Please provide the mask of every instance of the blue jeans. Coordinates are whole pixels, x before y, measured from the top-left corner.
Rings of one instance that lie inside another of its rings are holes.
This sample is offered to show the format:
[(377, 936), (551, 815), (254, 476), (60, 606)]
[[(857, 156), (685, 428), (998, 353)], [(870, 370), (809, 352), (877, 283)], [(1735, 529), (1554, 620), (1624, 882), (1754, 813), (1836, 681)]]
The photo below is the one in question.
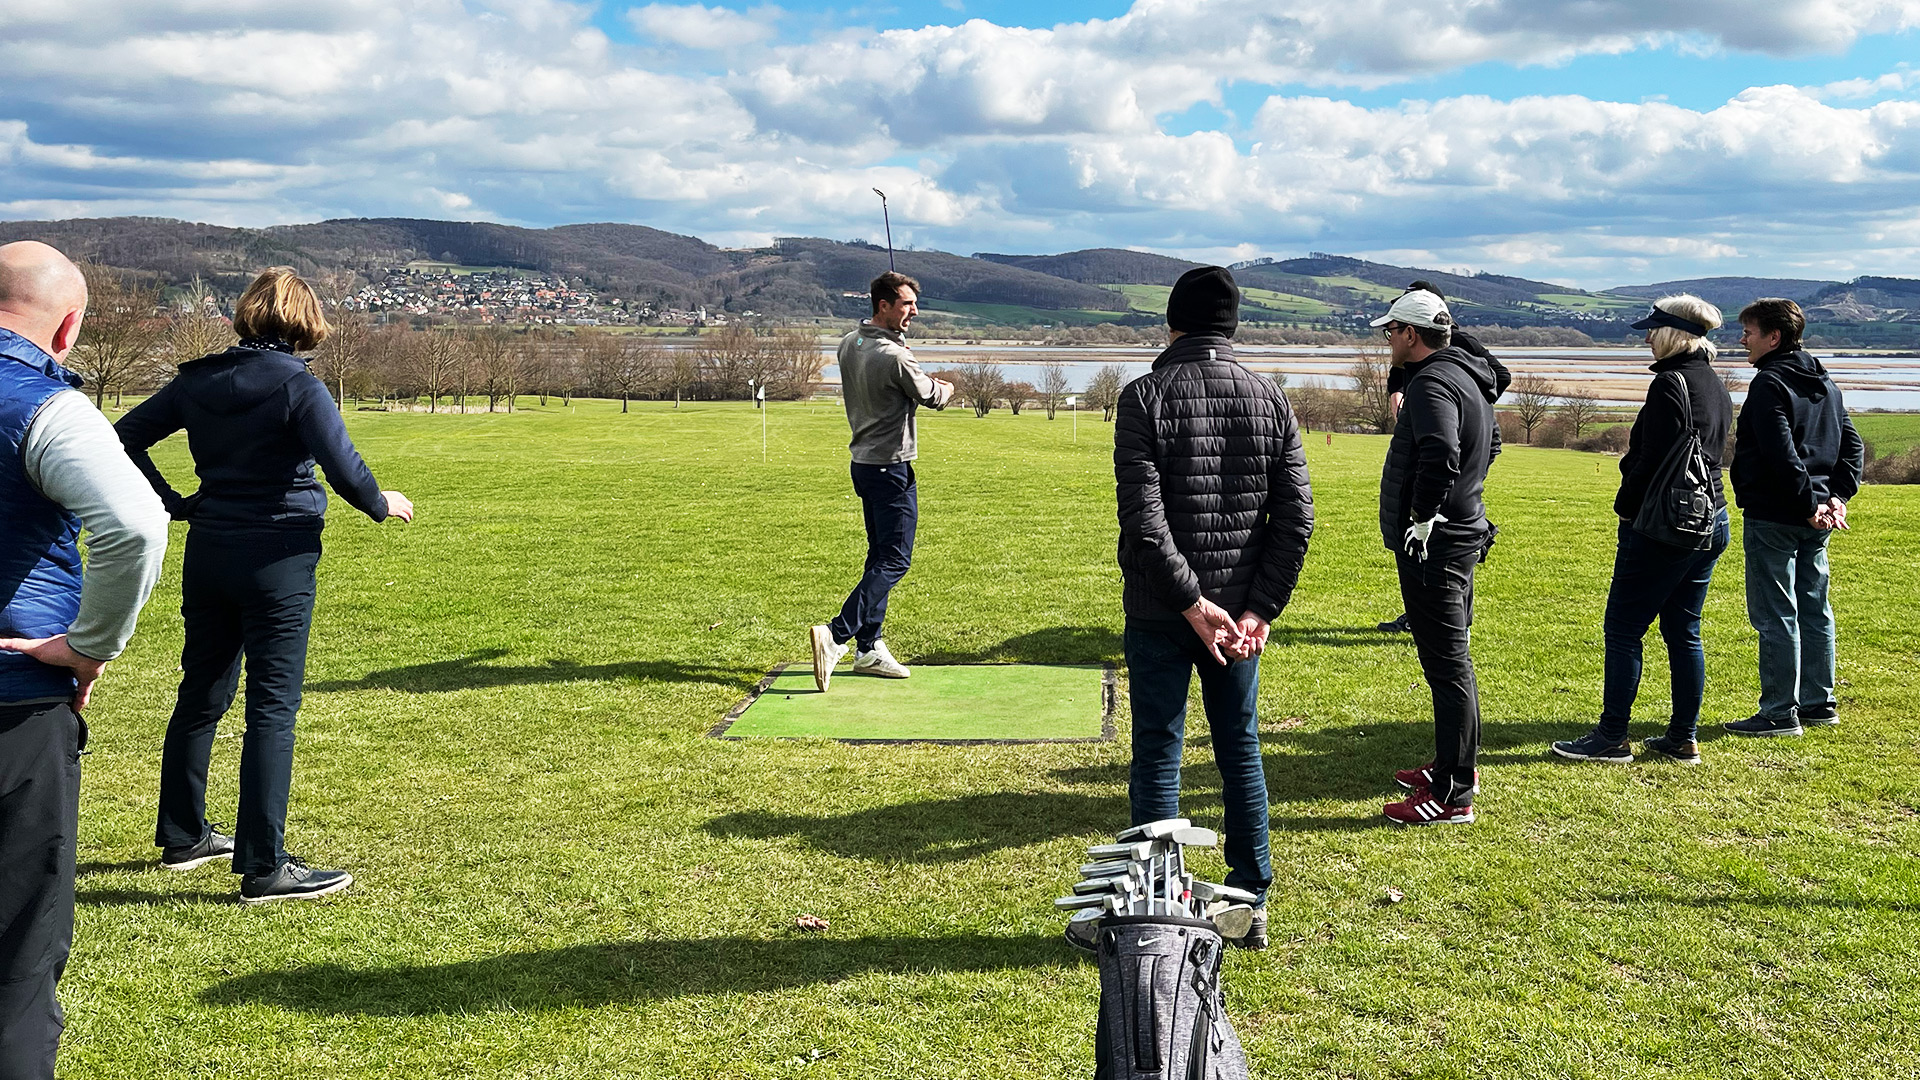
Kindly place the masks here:
[(868, 545), (863, 575), (829, 626), (836, 644), (855, 639), (861, 651), (869, 651), (881, 636), (891, 590), (909, 571), (917, 523), (917, 487), (913, 466), (907, 462), (883, 466), (854, 463), (850, 466), (855, 493), (861, 498)]
[(271, 873), (285, 860), (284, 833), (290, 794), (295, 721), (301, 701), (321, 542), (318, 530), (233, 537), (196, 528), (189, 530), (182, 570), (182, 610), (185, 626), (181, 684), (162, 750), (156, 845), (163, 848), (196, 844), (209, 830), (205, 805), (210, 758), (218, 723), (235, 699), (244, 656), (247, 687), (232, 871), (252, 875)]
[(1832, 532), (1807, 526), (1786, 525), (1750, 518), (1743, 523), (1748, 615), (1759, 636), (1759, 715), (1770, 720), (1797, 718), (1799, 709), (1835, 706), (1835, 629), (1829, 597), (1829, 572), (1827, 548)]
[(1223, 788), (1225, 884), (1253, 892), (1263, 901), (1271, 879), (1267, 791), (1257, 725), (1258, 656), (1222, 666), (1213, 659), (1198, 636), (1185, 624), (1152, 624), (1128, 621), (1124, 636), (1132, 716), (1132, 756), (1129, 791), (1131, 822), (1136, 825), (1180, 816), (1181, 762), (1191, 673), (1198, 668), (1204, 709)]
[(1619, 524), (1616, 560), (1604, 620), (1604, 691), (1599, 733), (1613, 742), (1625, 741), (1643, 670), (1643, 638), (1657, 617), (1668, 652), (1672, 706), (1667, 735), (1687, 742), (1695, 739), (1705, 687), (1705, 661), (1699, 626), (1715, 563), (1731, 542), (1728, 512), (1721, 510), (1711, 545), (1706, 550), (1689, 550), (1665, 544), (1639, 534), (1624, 520)]

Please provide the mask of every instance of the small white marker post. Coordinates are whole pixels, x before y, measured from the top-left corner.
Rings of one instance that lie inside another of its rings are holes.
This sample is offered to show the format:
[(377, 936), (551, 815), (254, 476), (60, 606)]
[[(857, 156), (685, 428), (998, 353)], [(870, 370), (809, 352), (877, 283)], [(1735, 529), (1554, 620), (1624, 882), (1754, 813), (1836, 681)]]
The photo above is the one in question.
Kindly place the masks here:
[(749, 378), (749, 385), (753, 390), (753, 399), (757, 409), (761, 412), (763, 423), (763, 464), (768, 460), (767, 437), (767, 418), (765, 404), (765, 384), (756, 384), (755, 380)]
[(1077, 396), (1068, 396), (1065, 400), (1065, 404), (1072, 410), (1073, 416), (1073, 442), (1077, 445)]

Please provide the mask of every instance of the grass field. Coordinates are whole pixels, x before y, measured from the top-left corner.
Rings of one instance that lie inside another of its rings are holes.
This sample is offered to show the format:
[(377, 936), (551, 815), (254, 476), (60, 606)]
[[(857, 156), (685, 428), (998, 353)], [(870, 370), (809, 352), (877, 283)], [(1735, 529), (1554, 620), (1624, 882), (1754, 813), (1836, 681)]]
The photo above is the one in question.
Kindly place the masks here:
[[(1088, 845), (1126, 825), (1126, 717), (1115, 743), (948, 747), (707, 739), (704, 734), (773, 663), (800, 659), (806, 625), (831, 613), (859, 568), (860, 515), (846, 479), (844, 418), (828, 403), (773, 406), (770, 461), (760, 461), (760, 417), (742, 404), (582, 404), (506, 415), (353, 414), (348, 422), (378, 477), (417, 500), (418, 522), (373, 526), (336, 501), (328, 534), (289, 828), (291, 850), (359, 879), (332, 901), (241, 909), (225, 871), (161, 872), (151, 845), (156, 767), (180, 649), (177, 546), (134, 645), (97, 690), (84, 792), (77, 944), (65, 983), (64, 1077), (969, 1077), (1088, 1076), (1097, 974), (1062, 943), (1052, 908)], [(1910, 1078), (1920, 1037), (1920, 769), (1914, 682), (1920, 490), (1868, 488), (1834, 546), (1844, 725), (1795, 740), (1709, 740), (1704, 766), (1572, 767), (1547, 759), (1547, 742), (1583, 731), (1600, 708), (1600, 618), (1612, 551), (1614, 460), (1513, 446), (1498, 460), (1488, 499), (1504, 533), (1480, 580), (1476, 646), (1486, 719), (1481, 823), (1462, 829), (1396, 831), (1378, 818), (1394, 770), (1430, 755), (1429, 705), (1409, 642), (1371, 629), (1400, 606), (1372, 517), (1383, 439), (1311, 437), (1319, 526), (1297, 598), (1277, 625), (1260, 694), (1274, 827), (1273, 949), (1228, 957), (1229, 1006), (1261, 1078)], [(908, 662), (1102, 662), (1121, 653), (1108, 426), (996, 414), (923, 419), (918, 562), (894, 597), (888, 639)], [(1756, 691), (1737, 555), (1723, 561), (1707, 610), (1710, 724), (1747, 715)], [(1218, 775), (1199, 736), (1190, 740), (1186, 810), (1218, 825)], [(212, 803), (230, 823), (240, 726), (234, 717), (216, 745)], [(1667, 696), (1656, 634), (1636, 737), (1655, 731)], [(156, 455), (173, 476), (186, 476), (177, 438)], [(794, 930), (803, 911), (832, 921), (825, 934)]]
[[(1244, 313), (1249, 321), (1310, 318), (1331, 315), (1333, 308), (1321, 300), (1264, 289), (1243, 287), (1241, 291)], [(1125, 295), (1133, 312), (1162, 315), (1166, 312), (1172, 286), (1125, 284), (1109, 284), (1101, 286)]]
[(1920, 444), (1920, 413), (1896, 413), (1874, 414), (1858, 414), (1853, 417), (1856, 427), (1865, 439), (1872, 443), (1875, 455), (1880, 456), (1902, 453)]

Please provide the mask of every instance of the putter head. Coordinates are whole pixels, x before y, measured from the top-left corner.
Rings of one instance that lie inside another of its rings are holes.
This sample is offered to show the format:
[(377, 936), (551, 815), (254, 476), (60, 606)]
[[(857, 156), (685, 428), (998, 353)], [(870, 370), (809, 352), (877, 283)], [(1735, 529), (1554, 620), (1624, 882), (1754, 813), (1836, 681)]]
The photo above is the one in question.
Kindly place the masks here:
[(1175, 844), (1186, 846), (1213, 847), (1218, 845), (1218, 835), (1214, 830), (1198, 827), (1188, 826), (1171, 831), (1166, 838)]
[(1190, 820), (1183, 818), (1172, 818), (1149, 823), (1134, 827), (1119, 833), (1116, 839), (1121, 843), (1143, 840), (1156, 840), (1168, 836), (1176, 830), (1191, 826)]
[(1090, 846), (1087, 850), (1089, 856), (1099, 859), (1126, 859), (1138, 861), (1144, 861), (1154, 854), (1154, 843), (1149, 841), (1132, 843), (1117, 843)]
[(1195, 880), (1190, 887), (1195, 898), (1203, 902), (1224, 901), (1252, 906), (1257, 897), (1249, 891), (1223, 885)]
[(1108, 877), (1127, 872), (1126, 871), (1135, 864), (1125, 860), (1111, 860), (1084, 864), (1077, 869), (1082, 878)]
[(1095, 895), (1079, 895), (1055, 898), (1054, 904), (1057, 909), (1064, 910), (1075, 910), (1107, 907), (1109, 900), (1113, 899), (1112, 894), (1097, 894)]
[(1131, 874), (1117, 876), (1084, 880), (1076, 883), (1071, 888), (1076, 895), (1087, 895), (1099, 893), (1119, 893), (1131, 890), (1138, 883)]

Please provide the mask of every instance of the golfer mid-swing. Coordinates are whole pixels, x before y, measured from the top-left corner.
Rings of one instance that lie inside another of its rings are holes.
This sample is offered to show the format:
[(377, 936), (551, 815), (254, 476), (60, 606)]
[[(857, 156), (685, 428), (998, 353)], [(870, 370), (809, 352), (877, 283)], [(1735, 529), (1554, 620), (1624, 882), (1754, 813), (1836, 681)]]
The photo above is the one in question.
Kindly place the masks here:
[(811, 646), (816, 686), (826, 691), (834, 669), (853, 643), (858, 647), (853, 668), (857, 673), (907, 679), (911, 671), (893, 657), (881, 635), (891, 589), (904, 577), (910, 566), (917, 519), (917, 494), (913, 462), (917, 456), (915, 413), (920, 405), (942, 410), (954, 394), (954, 385), (925, 375), (905, 342), (906, 327), (917, 313), (918, 281), (889, 270), (870, 284), (872, 316), (840, 341), (837, 358), (851, 433), (852, 483), (862, 503), (868, 545), (863, 575), (832, 622), (811, 627)]

